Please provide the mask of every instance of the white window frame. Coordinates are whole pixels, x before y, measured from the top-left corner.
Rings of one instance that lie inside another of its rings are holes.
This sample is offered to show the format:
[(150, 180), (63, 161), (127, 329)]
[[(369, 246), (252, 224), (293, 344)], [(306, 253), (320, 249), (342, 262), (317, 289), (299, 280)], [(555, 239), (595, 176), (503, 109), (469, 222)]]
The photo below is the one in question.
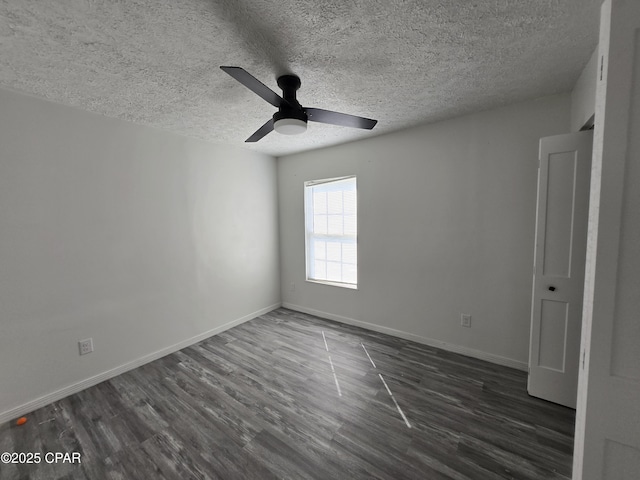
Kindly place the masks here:
[[(304, 205), (305, 227), (305, 248), (306, 270), (306, 280), (309, 282), (358, 290), (357, 269), (357, 203), (357, 183), (355, 175), (342, 177), (325, 179), (304, 182)], [(314, 216), (313, 207), (313, 191), (312, 187), (320, 185), (333, 184), (339, 187), (340, 183), (353, 180), (356, 196), (356, 233), (352, 235), (348, 234), (339, 235), (321, 234), (313, 233), (313, 227)], [(313, 257), (313, 250), (311, 247), (313, 240), (334, 241), (354, 244), (356, 248), (356, 283), (345, 282), (341, 282), (315, 278), (315, 263)]]

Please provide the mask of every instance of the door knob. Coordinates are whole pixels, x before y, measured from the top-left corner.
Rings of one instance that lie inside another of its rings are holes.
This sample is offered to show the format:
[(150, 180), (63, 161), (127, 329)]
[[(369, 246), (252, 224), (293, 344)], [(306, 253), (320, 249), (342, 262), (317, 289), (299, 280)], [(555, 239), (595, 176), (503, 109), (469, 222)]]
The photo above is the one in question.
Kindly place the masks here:
[(548, 290), (552, 292), (556, 290), (556, 287), (554, 286), (550, 286), (549, 285)]

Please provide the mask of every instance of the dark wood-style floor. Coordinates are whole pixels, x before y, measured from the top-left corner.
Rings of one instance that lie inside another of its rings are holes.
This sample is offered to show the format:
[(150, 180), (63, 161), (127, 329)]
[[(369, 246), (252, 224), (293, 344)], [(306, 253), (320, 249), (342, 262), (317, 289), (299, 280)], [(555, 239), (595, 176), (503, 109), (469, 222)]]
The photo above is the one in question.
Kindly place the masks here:
[(407, 341), (287, 310), (280, 309), (31, 413), (26, 425), (5, 424), (0, 427), (0, 452), (80, 452), (82, 464), (0, 464), (0, 479), (256, 479), (466, 479), (570, 479), (574, 422), (574, 411), (527, 396), (525, 373)]

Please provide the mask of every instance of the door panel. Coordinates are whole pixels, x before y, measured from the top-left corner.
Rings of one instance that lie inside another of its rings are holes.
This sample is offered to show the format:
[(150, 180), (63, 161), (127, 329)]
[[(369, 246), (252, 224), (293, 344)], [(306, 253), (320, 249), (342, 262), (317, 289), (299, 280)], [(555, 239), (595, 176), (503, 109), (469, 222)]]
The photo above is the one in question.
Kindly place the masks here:
[(569, 303), (543, 299), (541, 306), (541, 318), (538, 366), (564, 373), (565, 369), (565, 364)]
[(575, 181), (577, 165), (576, 151), (549, 154), (548, 158), (547, 201), (544, 242), (543, 269), (543, 275), (566, 278), (570, 277), (571, 258), (571, 247), (573, 228)]
[(574, 408), (576, 404), (582, 305), (585, 266), (590, 172), (593, 132), (582, 132), (543, 138), (540, 142), (540, 166), (538, 184), (538, 196), (535, 255), (528, 390), (530, 395)]

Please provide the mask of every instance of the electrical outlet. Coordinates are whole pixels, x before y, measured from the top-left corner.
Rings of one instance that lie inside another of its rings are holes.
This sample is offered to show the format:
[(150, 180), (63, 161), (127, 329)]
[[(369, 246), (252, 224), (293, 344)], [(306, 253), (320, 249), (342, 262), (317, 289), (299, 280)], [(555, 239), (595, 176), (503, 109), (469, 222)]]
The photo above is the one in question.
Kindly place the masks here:
[(80, 355), (84, 355), (93, 352), (93, 343), (92, 338), (87, 338), (89, 339), (82, 340), (78, 342), (79, 352)]
[(464, 327), (470, 328), (471, 326), (471, 315), (467, 314), (461, 314), (461, 325)]

